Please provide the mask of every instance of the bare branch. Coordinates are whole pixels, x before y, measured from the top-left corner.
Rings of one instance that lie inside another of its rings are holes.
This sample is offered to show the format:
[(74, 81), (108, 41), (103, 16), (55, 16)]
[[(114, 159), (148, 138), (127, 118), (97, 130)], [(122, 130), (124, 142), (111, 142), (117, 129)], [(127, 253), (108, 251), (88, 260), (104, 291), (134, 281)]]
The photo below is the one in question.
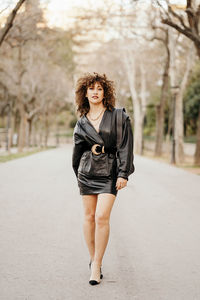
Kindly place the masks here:
[(0, 11), (0, 15), (1, 14), (10, 6), (8, 4), (8, 6)]
[(192, 31), (190, 29), (188, 30), (182, 28), (178, 25), (172, 21), (168, 19), (163, 19), (162, 22), (164, 24), (166, 24), (172, 27), (181, 33), (186, 36), (190, 39), (197, 44), (200, 44), (200, 37), (194, 33), (192, 33)]
[(19, 2), (17, 3), (15, 7), (10, 14), (5, 25), (1, 31), (0, 32), (0, 47), (3, 42), (6, 36), (10, 29), (13, 25), (13, 22), (16, 16), (17, 12), (20, 9), (21, 5), (26, 1), (24, 0), (19, 0)]
[(179, 20), (181, 24), (185, 29), (189, 30), (189, 27), (185, 25), (187, 24), (184, 23), (183, 17), (176, 13), (171, 7), (171, 5), (169, 5), (168, 9), (171, 14), (177, 19)]
[(151, 28), (155, 30), (158, 29), (164, 32), (165, 33), (166, 33), (166, 29), (163, 27), (152, 24), (151, 27)]

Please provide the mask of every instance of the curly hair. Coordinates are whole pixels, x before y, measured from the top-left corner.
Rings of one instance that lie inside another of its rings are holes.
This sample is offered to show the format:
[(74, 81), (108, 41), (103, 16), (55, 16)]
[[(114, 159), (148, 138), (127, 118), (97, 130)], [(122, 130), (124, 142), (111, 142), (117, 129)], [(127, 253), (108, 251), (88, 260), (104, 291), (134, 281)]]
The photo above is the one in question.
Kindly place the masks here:
[(90, 108), (88, 98), (86, 97), (87, 89), (88, 87), (93, 86), (96, 82), (100, 83), (104, 91), (103, 105), (109, 110), (112, 111), (112, 109), (115, 105), (115, 93), (114, 82), (110, 80), (108, 80), (105, 74), (101, 75), (95, 72), (93, 72), (93, 74), (89, 73), (85, 73), (82, 77), (80, 77), (77, 81), (75, 92), (76, 96), (75, 98), (77, 106), (77, 112), (79, 112), (81, 116), (85, 114), (89, 111)]

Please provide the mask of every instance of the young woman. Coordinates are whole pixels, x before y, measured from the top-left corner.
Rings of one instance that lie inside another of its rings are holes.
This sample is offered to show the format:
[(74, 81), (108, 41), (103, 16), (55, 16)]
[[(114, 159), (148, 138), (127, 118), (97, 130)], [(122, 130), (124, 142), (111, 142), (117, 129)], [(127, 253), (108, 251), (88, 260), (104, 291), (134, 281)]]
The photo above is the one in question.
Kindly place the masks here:
[(74, 145), (72, 159), (73, 168), (76, 175), (78, 184), (83, 201), (84, 213), (84, 223), (83, 227), (85, 240), (89, 250), (91, 274), (89, 282), (92, 285), (99, 284), (103, 276), (101, 269), (103, 256), (109, 239), (109, 221), (112, 208), (118, 191), (127, 185), (128, 176), (134, 172), (133, 157), (133, 135), (129, 116), (121, 109), (122, 117), (122, 121), (120, 125), (122, 133), (120, 144), (117, 141), (117, 130), (120, 130), (117, 119), (117, 110), (115, 107), (115, 94), (113, 81), (108, 80), (105, 74), (101, 75), (95, 72), (92, 74), (88, 73), (78, 79), (76, 89), (76, 98), (77, 110), (80, 114), (81, 118), (78, 120), (74, 129)]

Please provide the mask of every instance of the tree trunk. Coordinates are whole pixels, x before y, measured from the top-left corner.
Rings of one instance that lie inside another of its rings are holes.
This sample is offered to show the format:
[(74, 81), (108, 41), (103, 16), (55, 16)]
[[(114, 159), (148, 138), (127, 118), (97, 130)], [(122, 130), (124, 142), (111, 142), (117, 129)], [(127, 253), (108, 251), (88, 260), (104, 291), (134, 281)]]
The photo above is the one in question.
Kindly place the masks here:
[[(134, 152), (137, 154), (141, 155), (142, 153), (143, 145), (142, 140), (143, 142), (143, 125), (145, 109), (146, 104), (144, 103), (142, 105), (140, 100), (136, 90), (136, 74), (135, 58), (134, 58), (132, 53), (128, 53), (128, 51), (126, 52), (124, 56), (124, 60), (127, 72), (128, 81), (134, 110), (134, 117), (133, 115), (134, 123)], [(142, 101), (146, 101), (144, 95), (144, 89), (145, 85), (144, 81), (143, 84), (141, 81), (141, 87), (142, 93), (141, 93), (143, 96)], [(141, 75), (144, 76), (144, 73), (141, 72)], [(145, 107), (143, 111), (142, 106)]]
[(10, 152), (10, 148), (11, 144), (10, 144), (11, 128), (11, 122), (12, 110), (10, 102), (7, 107), (7, 117), (6, 132), (6, 152), (7, 150), (9, 154)]
[(147, 101), (146, 96), (146, 71), (144, 65), (142, 61), (140, 61), (140, 65), (141, 79), (141, 118), (142, 126), (141, 124), (142, 130), (141, 129), (142, 137), (142, 147), (141, 154), (143, 154), (144, 146), (144, 138), (143, 134), (144, 120), (146, 114), (146, 110), (147, 106), (146, 105)]
[(195, 165), (196, 163), (199, 167), (200, 165), (200, 107), (199, 110), (197, 125), (197, 140), (196, 144), (195, 157)]
[(196, 49), (197, 56), (199, 57), (200, 60), (200, 42), (198, 45), (196, 44), (195, 43)]
[(28, 126), (28, 130), (26, 131), (28, 131), (27, 138), (27, 146), (30, 147), (31, 147), (31, 141), (32, 127), (32, 119), (28, 119), (27, 126)]
[(27, 122), (27, 118), (23, 103), (20, 103), (20, 119), (19, 134), (18, 151), (21, 152), (22, 152), (26, 142), (26, 134)]
[(23, 74), (22, 69), (22, 46), (20, 43), (18, 51), (18, 97), (17, 101), (20, 115), (19, 135), (18, 144), (18, 152), (22, 152), (26, 142), (26, 131), (27, 121), (27, 117), (24, 105), (22, 93), (22, 78)]
[(186, 69), (182, 80), (180, 84), (180, 88), (176, 98), (175, 121), (175, 131), (176, 147), (175, 152), (176, 150), (176, 157), (177, 163), (181, 163), (184, 162), (184, 127), (183, 106), (183, 97), (184, 91), (185, 91), (189, 76), (191, 70), (194, 62), (194, 48), (193, 43), (187, 54), (187, 56)]
[(13, 137), (15, 130), (15, 117), (12, 113), (11, 115), (11, 129), (10, 138), (10, 142), (11, 148), (13, 145)]
[(31, 140), (32, 138), (32, 144), (34, 147), (38, 146), (37, 137), (37, 121), (34, 117), (33, 121), (33, 125), (32, 126), (33, 130), (32, 131), (32, 135)]
[(179, 92), (177, 96), (176, 95), (176, 99), (175, 106), (176, 104), (175, 115), (175, 135), (176, 145), (175, 149), (176, 163), (182, 163), (184, 160), (184, 135), (183, 112), (183, 98), (181, 94)]
[(48, 144), (49, 130), (49, 124), (48, 113), (46, 113), (45, 116), (45, 146), (46, 148)]
[(39, 146), (40, 148), (44, 146), (43, 141), (43, 128), (42, 124), (40, 124), (39, 129)]
[[(176, 32), (171, 28), (170, 27), (168, 32), (169, 34), (169, 39), (170, 59), (170, 79), (171, 97), (172, 101), (174, 101), (176, 102), (177, 91), (178, 85), (177, 78), (175, 54), (176, 50), (176, 43), (175, 38)], [(176, 163), (176, 154), (174, 158), (174, 153), (176, 153), (174, 147), (176, 147), (175, 130), (175, 124), (174, 120), (175, 118), (175, 114), (176, 104), (175, 106), (173, 102), (171, 107), (172, 107), (173, 112), (172, 115), (172, 126), (173, 144), (171, 154), (171, 161), (174, 163)]]
[(157, 156), (161, 156), (162, 154), (162, 148), (164, 132), (164, 112), (166, 101), (168, 95), (169, 75), (170, 57), (170, 53), (168, 47), (168, 36), (166, 42), (167, 56), (164, 71), (163, 76), (161, 94), (160, 103), (157, 107), (156, 114), (156, 136), (155, 151), (155, 155)]

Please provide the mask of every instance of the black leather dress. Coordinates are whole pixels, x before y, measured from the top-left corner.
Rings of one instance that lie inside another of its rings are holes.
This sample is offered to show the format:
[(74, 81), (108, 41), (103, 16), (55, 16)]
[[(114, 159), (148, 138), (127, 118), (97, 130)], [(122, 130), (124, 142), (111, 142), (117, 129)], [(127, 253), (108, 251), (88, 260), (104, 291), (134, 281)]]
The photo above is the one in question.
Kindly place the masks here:
[[(112, 111), (106, 109), (103, 115), (99, 128), (99, 134), (97, 131), (85, 115), (84, 115), (78, 120), (74, 129), (73, 137), (74, 143), (72, 159), (72, 165), (77, 178), (80, 194), (84, 195), (106, 193), (117, 195), (116, 184), (117, 177), (121, 177), (127, 179), (130, 174), (134, 172), (135, 168), (133, 162), (134, 157), (133, 152), (133, 135), (129, 116), (123, 110), (122, 121), (122, 140), (120, 145), (117, 150), (116, 140), (117, 142), (117, 133), (116, 129), (117, 127), (116, 114), (117, 110), (113, 107)], [(97, 155), (92, 152), (91, 147), (95, 144), (99, 144), (100, 146), (104, 146), (105, 153), (101, 153)]]

